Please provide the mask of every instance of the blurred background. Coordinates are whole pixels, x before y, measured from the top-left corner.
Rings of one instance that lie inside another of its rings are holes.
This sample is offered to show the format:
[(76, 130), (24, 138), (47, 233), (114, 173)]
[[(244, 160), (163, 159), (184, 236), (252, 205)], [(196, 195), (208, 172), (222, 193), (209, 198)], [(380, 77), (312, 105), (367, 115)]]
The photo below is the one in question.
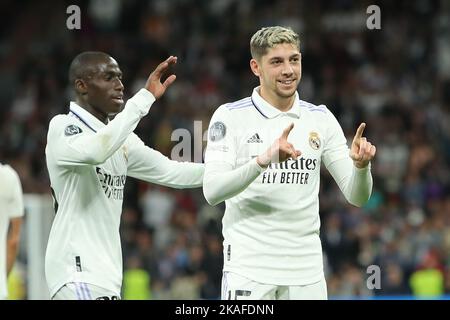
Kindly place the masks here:
[[(42, 276), (42, 262), (49, 225), (54, 214), (49, 204), (50, 191), (44, 151), (49, 120), (56, 114), (67, 112), (72, 93), (67, 78), (69, 64), (78, 53), (88, 50), (100, 50), (108, 53), (117, 60), (123, 72), (126, 97), (131, 97), (145, 82), (148, 75), (159, 62), (170, 55), (177, 55), (176, 82), (140, 123), (136, 132), (147, 144), (169, 156), (176, 141), (170, 141), (171, 133), (178, 128), (194, 129), (194, 121), (202, 121), (202, 131), (206, 130), (212, 113), (221, 104), (248, 96), (259, 81), (249, 70), (249, 41), (252, 34), (262, 26), (277, 25), (290, 26), (301, 35), (303, 74), (299, 89), (301, 99), (317, 104), (325, 104), (335, 114), (349, 139), (361, 121), (367, 122), (366, 136), (377, 146), (377, 154), (372, 166), (374, 189), (369, 203), (364, 208), (355, 208), (347, 204), (330, 175), (323, 170), (320, 199), (321, 231), (329, 295), (331, 299), (364, 298), (449, 298), (450, 291), (450, 2), (443, 0), (375, 1), (325, 0), (306, 1), (294, 0), (156, 0), (24, 1), (2, 0), (0, 26), (0, 161), (9, 164), (18, 171), (27, 197), (26, 225), (18, 259), (9, 283), (10, 299), (34, 299), (46, 291), (45, 283), (35, 279)], [(151, 185), (128, 178), (121, 227), (124, 262), (123, 299), (219, 299), (223, 257), (221, 223), (224, 206), (211, 207), (205, 202), (201, 189), (182, 191)], [(81, 30), (68, 30), (66, 7), (75, 3), (81, 10)], [(367, 6), (377, 4), (381, 10), (381, 29), (369, 30), (366, 25), (368, 17)], [(370, 290), (367, 285), (369, 265), (378, 265), (381, 271), (381, 288)], [(42, 246), (32, 251), (32, 245)], [(35, 282), (34, 292), (29, 288)]]

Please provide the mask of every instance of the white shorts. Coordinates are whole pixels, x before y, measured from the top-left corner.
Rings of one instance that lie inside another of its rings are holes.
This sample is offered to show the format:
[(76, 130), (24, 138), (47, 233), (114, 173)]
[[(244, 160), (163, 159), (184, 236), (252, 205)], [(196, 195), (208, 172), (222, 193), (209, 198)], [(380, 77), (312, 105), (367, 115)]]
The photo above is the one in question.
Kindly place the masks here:
[(91, 284), (85, 283), (76, 282), (72, 282), (66, 284), (59, 289), (52, 298), (52, 300), (120, 300), (120, 297), (111, 291)]
[(256, 282), (232, 272), (223, 272), (221, 300), (327, 300), (327, 286), (324, 278), (318, 282), (308, 285), (285, 286), (265, 284)]

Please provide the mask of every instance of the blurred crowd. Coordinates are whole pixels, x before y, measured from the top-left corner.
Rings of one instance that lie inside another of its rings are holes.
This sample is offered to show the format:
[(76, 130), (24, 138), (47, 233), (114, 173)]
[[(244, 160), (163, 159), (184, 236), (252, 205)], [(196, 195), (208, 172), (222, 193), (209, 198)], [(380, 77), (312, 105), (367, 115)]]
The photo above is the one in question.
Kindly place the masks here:
[[(123, 72), (126, 96), (130, 97), (143, 85), (150, 71), (169, 55), (177, 55), (176, 82), (140, 123), (136, 132), (147, 144), (169, 156), (177, 141), (171, 141), (171, 133), (179, 127), (194, 131), (194, 121), (202, 121), (202, 131), (206, 130), (212, 113), (221, 104), (248, 96), (258, 82), (249, 69), (249, 39), (261, 26), (276, 25), (290, 26), (301, 35), (303, 74), (299, 89), (301, 99), (317, 104), (326, 104), (337, 117), (350, 140), (361, 121), (367, 122), (366, 137), (377, 146), (377, 154), (372, 166), (374, 189), (369, 203), (364, 208), (355, 208), (347, 204), (330, 175), (323, 170), (320, 195), (321, 234), (324, 252), (324, 262), (330, 297), (393, 295), (437, 296), (450, 293), (450, 3), (444, 0), (396, 1), (353, 1), (245, 0), (150, 0), (146, 1), (94, 0), (78, 2), (81, 12), (81, 30), (68, 30), (66, 25), (68, 1), (19, 1), (1, 1), (0, 43), (0, 161), (11, 164), (19, 173), (25, 193), (50, 194), (49, 182), (44, 153), (48, 123), (55, 114), (68, 112), (68, 103), (73, 97), (67, 78), (69, 63), (80, 51), (97, 50), (107, 52), (117, 60)], [(201, 189), (181, 191), (143, 183), (128, 177), (121, 228), (124, 260), (124, 299), (217, 299), (220, 295), (222, 261), (221, 222), (224, 206), (211, 207), (205, 202)], [(377, 3), (381, 9), (381, 30), (369, 30), (366, 26), (367, 6)], [(377, 265), (381, 271), (379, 289), (370, 289), (367, 282), (371, 274), (367, 267)]]

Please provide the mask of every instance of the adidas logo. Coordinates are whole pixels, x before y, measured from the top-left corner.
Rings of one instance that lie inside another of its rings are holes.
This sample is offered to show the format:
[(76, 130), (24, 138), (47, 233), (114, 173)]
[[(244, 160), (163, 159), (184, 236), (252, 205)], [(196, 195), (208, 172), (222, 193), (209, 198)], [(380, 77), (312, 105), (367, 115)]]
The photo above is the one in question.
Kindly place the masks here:
[(258, 133), (256, 133), (246, 141), (248, 142), (246, 143), (260, 143), (264, 142), (260, 138)]

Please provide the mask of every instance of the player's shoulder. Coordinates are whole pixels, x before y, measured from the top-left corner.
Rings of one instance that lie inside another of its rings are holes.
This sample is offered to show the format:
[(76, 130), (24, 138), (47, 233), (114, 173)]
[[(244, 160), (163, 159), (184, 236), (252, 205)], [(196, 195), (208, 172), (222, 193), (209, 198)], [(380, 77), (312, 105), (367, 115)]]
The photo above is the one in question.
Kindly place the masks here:
[(236, 101), (227, 103), (223, 105), (223, 107), (230, 111), (241, 111), (246, 109), (250, 107), (252, 107), (252, 102), (251, 97), (246, 97)]
[(49, 127), (52, 128), (58, 127), (66, 124), (70, 122), (72, 117), (68, 117), (70, 116), (66, 114), (58, 114), (51, 118), (51, 119), (49, 123)]
[(233, 114), (240, 113), (244, 111), (248, 111), (252, 106), (252, 102), (251, 97), (246, 97), (235, 101), (226, 103), (221, 105), (216, 111), (216, 112), (221, 113)]
[(299, 100), (299, 102), (298, 102), (301, 109), (311, 113), (326, 114), (330, 111), (329, 110), (324, 104), (317, 105), (303, 100)]
[(50, 121), (49, 126), (49, 133), (55, 132), (58, 133), (64, 131), (65, 135), (68, 136), (76, 134), (83, 132), (82, 125), (78, 119), (74, 117), (69, 114), (58, 114), (53, 117)]
[(301, 111), (308, 114), (312, 117), (321, 121), (331, 120), (329, 119), (333, 118), (333, 114), (327, 106), (323, 104), (317, 105), (303, 100), (299, 100), (299, 104)]
[(3, 182), (6, 182), (11, 183), (11, 182), (19, 180), (19, 178), (18, 174), (15, 169), (13, 169), (10, 165), (6, 164), (1, 164), (0, 162), (0, 166), (1, 178)]

